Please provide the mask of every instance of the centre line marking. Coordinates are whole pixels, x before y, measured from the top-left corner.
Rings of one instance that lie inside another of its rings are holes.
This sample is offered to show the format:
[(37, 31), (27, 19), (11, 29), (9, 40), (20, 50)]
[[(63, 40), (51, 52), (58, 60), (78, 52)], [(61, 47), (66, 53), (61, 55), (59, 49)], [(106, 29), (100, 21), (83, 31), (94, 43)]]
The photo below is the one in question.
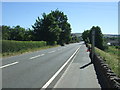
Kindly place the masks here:
[(54, 75), (50, 78), (48, 82), (46, 82), (46, 84), (40, 89), (43, 90), (41, 89), (46, 89), (50, 84), (57, 76), (64, 68), (68, 63), (74, 56), (78, 51), (80, 47), (72, 54), (72, 55), (63, 65)]
[(57, 49), (60, 50), (62, 49)]
[(10, 66), (14, 65), (20, 62), (13, 62), (15, 63), (8, 64), (0, 67), (0, 69)]
[(57, 51), (50, 51), (52, 52), (47, 52), (49, 53), (53, 53)]
[(41, 56), (44, 56), (46, 54), (40, 54), (42, 55), (38, 55), (30, 58), (31, 59), (37, 58)]

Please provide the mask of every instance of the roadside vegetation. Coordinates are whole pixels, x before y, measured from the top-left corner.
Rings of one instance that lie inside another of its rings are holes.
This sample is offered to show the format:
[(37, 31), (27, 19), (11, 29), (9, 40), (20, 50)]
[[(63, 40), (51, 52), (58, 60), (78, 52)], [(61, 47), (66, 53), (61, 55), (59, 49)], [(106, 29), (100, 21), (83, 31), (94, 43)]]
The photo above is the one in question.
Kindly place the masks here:
[(96, 53), (99, 54), (108, 65), (112, 70), (113, 71), (120, 77), (120, 60), (119, 62), (120, 58), (120, 55), (119, 57), (120, 51), (120, 49), (117, 49), (116, 46), (109, 46), (107, 50), (105, 51), (101, 50), (97, 48), (95, 48)]
[(32, 48), (30, 49), (35, 48), (46, 46), (46, 42), (44, 41), (13, 41), (3, 40), (2, 43), (3, 47), (2, 45), (2, 51), (3, 53), (8, 52), (15, 52), (25, 49), (23, 50), (27, 49)]
[(52, 45), (54, 46), (47, 45), (45, 41), (17, 41), (3, 40), (2, 43), (2, 55), (3, 57), (15, 55), (24, 53), (33, 51), (37, 51), (38, 50), (50, 48), (58, 46), (59, 45)]
[(90, 30), (86, 30), (82, 33), (82, 37), (86, 44), (87, 44), (91, 45), (92, 43), (92, 33), (93, 29), (95, 32), (95, 37), (94, 35), (95, 39), (94, 43), (95, 41), (95, 45), (96, 49), (95, 47), (95, 52), (103, 58), (103, 59), (114, 72), (120, 77), (120, 60), (119, 62), (120, 58), (120, 46), (118, 44), (114, 45), (109, 45), (107, 44), (111, 39), (115, 41), (119, 41), (118, 40), (119, 37), (114, 37), (110, 38), (112, 37), (108, 37), (106, 38), (102, 36), (104, 36), (101, 31), (101, 28), (98, 26), (95, 27), (94, 25)]
[(91, 26), (93, 27), (89, 30), (85, 30), (82, 34), (82, 37), (85, 42), (85, 43), (92, 44), (92, 35), (93, 37), (92, 32), (95, 31), (95, 36), (94, 34), (95, 42), (94, 40), (95, 46), (95, 47), (100, 48), (98, 49), (104, 50), (105, 48), (103, 40), (103, 35), (100, 27), (98, 26)]
[(38, 17), (35, 22), (31, 29), (30, 28), (26, 29), (18, 25), (12, 27), (4, 25), (0, 26), (1, 29), (0, 30), (2, 30), (2, 56), (6, 56), (11, 55), (14, 53), (20, 53), (32, 50), (39, 48), (44, 48), (53, 47), (58, 45), (62, 45), (62, 46), (66, 44), (72, 43), (79, 42), (78, 37), (72, 35), (71, 32), (71, 26), (69, 22), (68, 24), (68, 20), (67, 15), (64, 14), (64, 12), (60, 11), (57, 9), (55, 11), (51, 11), (51, 12), (47, 14), (45, 13), (42, 14), (42, 18), (40, 18)]
[(42, 18), (40, 18), (38, 17), (35, 22), (31, 29), (30, 28), (26, 29), (24, 28), (19, 26), (19, 25), (11, 27), (9, 26), (2, 25), (2, 39), (4, 40), (8, 40), (25, 41), (46, 41), (48, 45), (52, 45), (56, 44), (56, 43), (61, 45), (62, 44), (68, 44), (74, 40), (76, 40), (72, 38), (75, 38), (71, 36), (71, 26), (69, 22), (68, 24), (68, 20), (67, 15), (66, 15), (62, 12), (57, 9), (58, 10), (52, 11), (49, 13), (48, 14), (44, 13), (42, 14)]

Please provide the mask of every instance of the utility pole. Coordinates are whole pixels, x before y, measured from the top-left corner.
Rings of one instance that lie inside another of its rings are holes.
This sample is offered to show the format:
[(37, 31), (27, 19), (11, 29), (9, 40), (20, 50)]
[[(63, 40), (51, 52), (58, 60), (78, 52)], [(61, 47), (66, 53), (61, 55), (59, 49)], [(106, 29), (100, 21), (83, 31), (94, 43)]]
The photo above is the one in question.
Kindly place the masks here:
[(93, 28), (92, 33), (92, 61), (93, 61), (95, 49), (94, 50), (95, 44), (95, 30)]

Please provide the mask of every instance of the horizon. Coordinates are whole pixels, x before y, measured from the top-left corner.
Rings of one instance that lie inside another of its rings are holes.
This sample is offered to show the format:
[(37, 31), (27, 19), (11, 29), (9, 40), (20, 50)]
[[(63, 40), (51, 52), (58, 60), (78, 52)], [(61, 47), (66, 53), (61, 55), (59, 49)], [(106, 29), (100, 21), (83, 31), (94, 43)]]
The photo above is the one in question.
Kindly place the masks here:
[[(104, 35), (120, 35), (120, 34), (108, 34), (110, 33), (106, 34), (102, 33)], [(81, 33), (70, 33), (73, 34), (83, 34)]]

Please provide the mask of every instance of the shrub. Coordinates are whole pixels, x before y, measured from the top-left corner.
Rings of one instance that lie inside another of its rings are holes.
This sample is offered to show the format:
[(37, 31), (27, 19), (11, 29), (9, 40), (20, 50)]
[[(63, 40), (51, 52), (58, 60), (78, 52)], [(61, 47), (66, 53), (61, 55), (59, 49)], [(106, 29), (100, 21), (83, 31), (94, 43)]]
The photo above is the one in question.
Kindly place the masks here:
[(115, 46), (116, 49), (120, 49), (120, 46)]

